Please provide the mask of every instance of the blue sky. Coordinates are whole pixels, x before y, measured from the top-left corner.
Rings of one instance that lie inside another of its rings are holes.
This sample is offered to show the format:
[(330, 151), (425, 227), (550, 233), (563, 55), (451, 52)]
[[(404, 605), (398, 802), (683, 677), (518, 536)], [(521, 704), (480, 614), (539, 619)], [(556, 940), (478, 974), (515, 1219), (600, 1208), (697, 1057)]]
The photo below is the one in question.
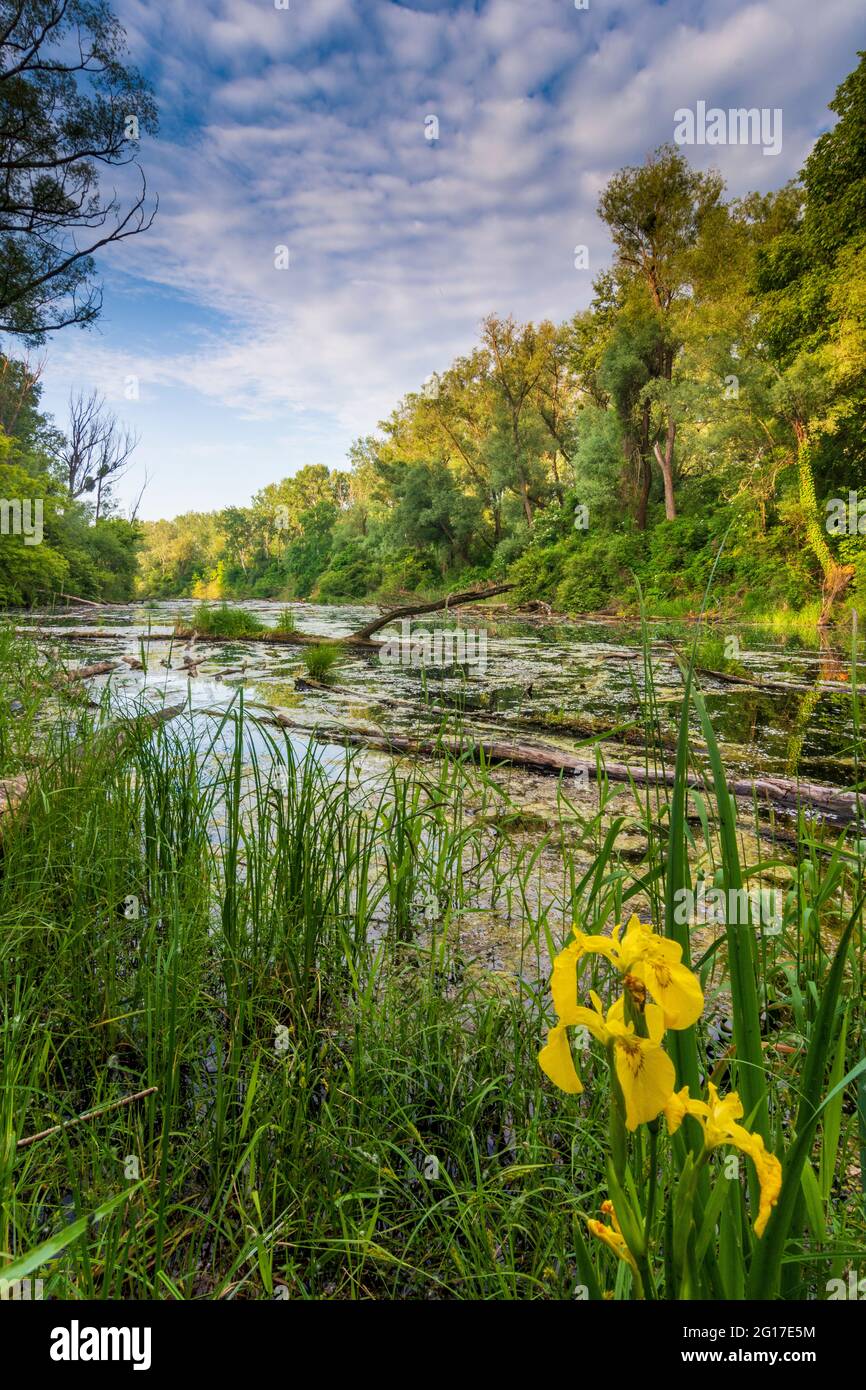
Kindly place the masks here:
[[(673, 137), (675, 110), (705, 100), (711, 107), (781, 107), (784, 133), (781, 154), (770, 158), (754, 145), (688, 149), (693, 163), (720, 168), (732, 193), (776, 187), (794, 174), (830, 118), (826, 104), (864, 46), (863, 0), (623, 0), (591, 0), (583, 11), (570, 0), (289, 0), (285, 10), (268, 0), (114, 0), (136, 62), (152, 78), (160, 107), (161, 136), (144, 144), (141, 159), (161, 207), (151, 231), (103, 254), (104, 313), (95, 331), (64, 330), (46, 348), (43, 402), (62, 425), (69, 389), (97, 387), (141, 437), (136, 468), (122, 486), (121, 502), (129, 502), (149, 475), (140, 515), (153, 518), (247, 502), (255, 490), (312, 462), (342, 467), (352, 438), (372, 431), (403, 395), (475, 343), (480, 318), (489, 311), (560, 322), (589, 301), (592, 279), (608, 257), (608, 242), (594, 212), (599, 192), (612, 172)], [(589, 270), (575, 269), (574, 247), (589, 247)], [(274, 266), (277, 246), (289, 247), (289, 269)], [(424, 120), (438, 118), (439, 140), (427, 140)], [(125, 382), (138, 377), (139, 400), (125, 399)]]

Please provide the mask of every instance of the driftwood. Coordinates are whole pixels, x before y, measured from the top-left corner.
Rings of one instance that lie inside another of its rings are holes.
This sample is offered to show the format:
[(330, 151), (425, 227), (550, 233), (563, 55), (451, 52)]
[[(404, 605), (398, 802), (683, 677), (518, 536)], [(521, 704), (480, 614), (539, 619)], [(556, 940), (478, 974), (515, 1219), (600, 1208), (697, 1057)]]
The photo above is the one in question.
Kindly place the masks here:
[[(137, 730), (152, 729), (173, 719), (185, 711), (187, 705), (181, 704), (139, 716), (122, 720), (110, 726), (106, 732), (113, 743), (116, 755), (121, 752), (130, 734)], [(33, 773), (21, 773), (7, 779), (0, 779), (0, 823), (22, 803), (31, 785), (38, 775), (38, 763)], [(79, 745), (76, 751), (82, 752), (85, 745)]]
[(395, 621), (452, 607), (482, 601), (513, 589), (513, 584), (506, 583), (486, 590), (472, 590), (459, 593), (453, 593), (441, 599), (425, 603), (413, 603), (392, 609), (354, 632), (350, 637), (337, 640), (353, 644), (363, 643), (371, 638), (375, 632)]
[[(555, 748), (445, 736), (429, 740), (417, 740), (401, 735), (371, 734), (337, 730), (318, 733), (277, 712), (273, 721), (283, 727), (298, 729), (321, 740), (393, 753), (436, 757), (444, 754), (516, 766), (538, 773), (555, 775), (572, 774), (598, 779), (597, 763)], [(772, 776), (758, 778), (730, 780), (727, 785), (731, 794), (792, 810), (807, 807), (846, 822), (857, 821), (858, 799), (856, 794), (829, 787)], [(676, 777), (672, 770), (656, 770), (604, 760), (600, 771), (607, 780), (637, 785), (673, 785)], [(687, 782), (691, 789), (706, 790), (704, 779), (690, 775)]]
[(61, 592), (58, 597), (84, 606), (98, 608), (114, 605), (104, 604), (77, 596)]
[[(693, 669), (700, 674), (727, 684), (733, 684), (751, 688), (757, 691), (803, 693), (811, 690), (815, 687), (805, 683), (786, 682), (750, 676), (741, 676), (737, 674), (718, 671), (713, 669), (697, 666)], [(826, 688), (833, 689), (833, 684), (829, 684)]]
[(104, 661), (61, 672), (56, 679), (56, 683), (61, 684), (72, 683), (89, 679), (104, 674), (109, 674), (121, 668), (122, 662), (110, 661)]

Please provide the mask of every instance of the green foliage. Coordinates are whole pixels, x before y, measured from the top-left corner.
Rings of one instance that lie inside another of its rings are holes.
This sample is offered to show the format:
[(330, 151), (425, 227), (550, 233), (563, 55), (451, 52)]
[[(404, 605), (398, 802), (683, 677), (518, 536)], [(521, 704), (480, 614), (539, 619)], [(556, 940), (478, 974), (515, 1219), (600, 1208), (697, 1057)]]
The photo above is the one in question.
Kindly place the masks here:
[[(2, 8), (3, 45), (0, 54), (0, 160), (4, 169), (3, 222), (0, 244), (3, 274), (0, 296), (0, 330), (39, 342), (50, 331), (71, 323), (90, 324), (101, 311), (101, 294), (94, 278), (93, 250), (141, 231), (150, 222), (141, 199), (124, 209), (115, 190), (100, 188), (100, 173), (133, 162), (141, 134), (156, 132), (157, 115), (149, 84), (127, 61), (126, 33), (107, 3), (77, 0), (55, 6), (40, 0), (21, 0)], [(136, 113), (137, 127), (128, 129), (128, 113)], [(70, 228), (76, 228), (75, 242), (70, 241)]]
[(340, 655), (339, 649), (333, 644), (321, 643), (306, 647), (303, 652), (303, 658), (308, 674), (312, 679), (323, 681), (327, 680), (338, 660)]
[(275, 631), (284, 634), (290, 634), (297, 630), (296, 618), (293, 610), (287, 607), (281, 610), (274, 628)]
[(347, 540), (332, 557), (328, 568), (321, 576), (316, 587), (316, 597), (325, 603), (349, 599), (360, 599), (378, 587), (381, 580), (381, 568), (369, 543), (362, 538)]
[(180, 624), (184, 629), (188, 626), (201, 635), (214, 637), (233, 638), (255, 637), (265, 631), (265, 626), (256, 615), (244, 609), (232, 608), (225, 603), (216, 607), (200, 606), (196, 608), (189, 622)]
[(383, 558), (380, 587), (384, 594), (398, 594), (410, 592), (422, 592), (436, 585), (442, 579), (430, 550), (419, 550), (409, 547), (405, 547)]
[[(0, 521), (0, 602), (4, 605), (27, 605), (47, 601), (52, 593), (60, 590), (69, 572), (69, 563), (56, 542), (58, 497), (56, 485), (46, 476), (32, 476), (16, 464), (0, 463), (0, 504), (4, 513)], [(0, 447), (9, 441), (0, 438)]]

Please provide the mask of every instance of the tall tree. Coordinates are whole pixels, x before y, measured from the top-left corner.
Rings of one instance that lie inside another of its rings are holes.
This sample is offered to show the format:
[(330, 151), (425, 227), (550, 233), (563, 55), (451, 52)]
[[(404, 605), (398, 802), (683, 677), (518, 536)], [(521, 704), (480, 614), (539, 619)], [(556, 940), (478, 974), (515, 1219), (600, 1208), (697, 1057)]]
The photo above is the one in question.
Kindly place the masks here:
[(854, 576), (854, 566), (841, 562), (831, 546), (819, 511), (815, 477), (817, 459), (830, 441), (834, 452), (861, 463), (866, 456), (866, 349), (864, 345), (864, 287), (866, 264), (866, 55), (840, 86), (830, 106), (840, 120), (819, 138), (802, 171), (804, 195), (801, 219), (759, 255), (756, 278), (761, 324), (778, 380), (778, 406), (790, 425), (800, 498), (809, 542), (823, 572), (822, 626), (830, 621), (832, 610)]
[(101, 292), (95, 279), (94, 252), (142, 231), (151, 225), (156, 205), (148, 209), (146, 181), (140, 169), (140, 188), (125, 205), (114, 191), (106, 195), (100, 188), (100, 168), (112, 169), (134, 163), (141, 133), (156, 133), (156, 111), (150, 88), (138, 70), (126, 63), (126, 34), (105, 0), (0, 0), (0, 330), (34, 341), (67, 324), (90, 324), (101, 311)]
[(490, 357), (490, 376), (496, 392), (499, 408), (500, 470), (506, 483), (519, 497), (527, 524), (532, 526), (534, 506), (544, 503), (545, 479), (539, 460), (550, 447), (549, 435), (537, 408), (536, 398), (552, 349), (554, 331), (551, 324), (518, 326), (511, 316), (503, 320), (492, 314), (482, 322), (482, 342)]
[[(663, 478), (666, 518), (676, 517), (674, 448), (677, 430), (676, 397), (671, 385), (680, 341), (676, 314), (689, 295), (688, 254), (696, 244), (704, 218), (717, 204), (724, 186), (719, 174), (694, 171), (677, 148), (663, 145), (641, 166), (624, 168), (607, 183), (597, 210), (610, 229), (615, 249), (614, 277), (633, 303), (635, 287), (642, 287), (648, 299), (646, 321), (655, 323), (655, 341), (648, 362), (650, 373), (644, 391), (644, 403), (650, 408), (646, 429), (641, 432), (641, 463), (645, 475), (652, 469), (648, 449), (657, 462)], [(645, 506), (638, 514), (638, 525), (645, 525)]]

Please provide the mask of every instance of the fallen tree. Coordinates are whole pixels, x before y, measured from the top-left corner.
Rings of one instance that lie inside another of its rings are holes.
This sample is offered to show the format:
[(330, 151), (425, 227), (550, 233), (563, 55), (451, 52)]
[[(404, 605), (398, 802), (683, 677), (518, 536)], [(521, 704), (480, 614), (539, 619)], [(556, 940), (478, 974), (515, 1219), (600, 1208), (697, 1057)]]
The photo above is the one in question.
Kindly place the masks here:
[[(187, 706), (182, 704), (165, 707), (160, 710), (119, 720), (103, 731), (108, 747), (113, 756), (119, 756), (131, 734), (152, 730), (182, 714)], [(33, 771), (20, 773), (5, 779), (0, 779), (0, 827), (5, 818), (21, 806), (32, 786), (39, 780), (39, 766), (38, 762)], [(85, 745), (79, 745), (75, 751), (82, 752)]]
[(355, 645), (365, 643), (380, 629), (396, 621), (411, 617), (443, 610), (488, 599), (513, 589), (513, 584), (506, 583), (486, 590), (473, 590), (449, 594), (444, 598), (425, 603), (413, 603), (392, 609), (354, 632), (349, 638), (336, 639)]
[[(506, 743), (444, 735), (433, 739), (416, 740), (403, 735), (330, 729), (326, 731), (314, 730), (276, 711), (269, 722), (304, 732), (318, 740), (371, 749), (388, 753), (430, 757), (447, 756), (514, 766), (538, 773), (552, 775), (575, 774), (597, 781), (600, 769), (595, 760), (582, 759), (563, 750), (537, 745)], [(858, 797), (856, 793), (774, 776), (764, 776), (753, 779), (735, 779), (728, 782), (728, 790), (733, 795), (791, 810), (807, 807), (845, 822), (856, 822), (858, 817)], [(605, 780), (639, 786), (674, 785), (674, 771), (601, 760), (601, 775)], [(707, 791), (703, 777), (690, 775), (688, 785), (691, 789)]]
[[(513, 589), (513, 584), (503, 584), (491, 588), (471, 590), (450, 594), (434, 601), (414, 603), (390, 609), (352, 633), (339, 637), (297, 631), (283, 632), (267, 629), (244, 636), (225, 636), (199, 633), (195, 627), (176, 627), (171, 630), (136, 635), (136, 641), (199, 641), (205, 646), (229, 643), (250, 642), (289, 646), (326, 644), (335, 646), (377, 648), (384, 644), (372, 640), (373, 634), (389, 624), (410, 617), (444, 610), (461, 605), (480, 602)], [(105, 629), (67, 629), (48, 631), (44, 628), (18, 626), (15, 632), (32, 637), (50, 636), (53, 641), (61, 637), (79, 641), (116, 640), (129, 634)]]

